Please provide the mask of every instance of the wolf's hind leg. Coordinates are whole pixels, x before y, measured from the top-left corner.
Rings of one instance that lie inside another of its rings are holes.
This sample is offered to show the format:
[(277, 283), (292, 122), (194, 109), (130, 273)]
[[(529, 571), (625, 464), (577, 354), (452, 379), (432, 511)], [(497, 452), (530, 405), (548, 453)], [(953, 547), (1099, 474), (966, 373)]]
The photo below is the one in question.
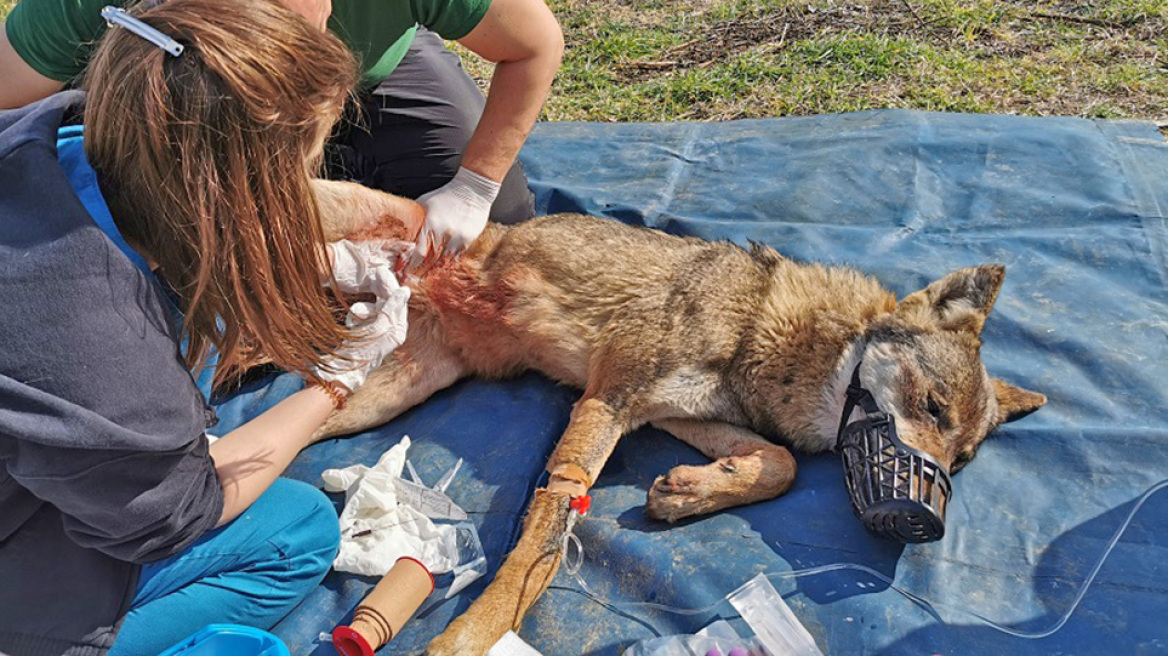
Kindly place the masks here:
[(772, 499), (786, 492), (794, 482), (796, 474), (795, 459), (787, 448), (772, 443), (752, 431), (725, 423), (677, 419), (653, 421), (654, 426), (695, 447), (715, 462), (704, 466), (677, 466), (666, 475), (657, 477), (648, 493), (646, 512), (652, 518), (673, 522), (685, 517), (709, 513), (726, 508)]
[(384, 361), (348, 399), (344, 408), (332, 414), (313, 436), (314, 442), (337, 436), (357, 433), (385, 423), (414, 406), (420, 404), (436, 392), (449, 386), (469, 373), (460, 358), (442, 344), (437, 327), (429, 321), (429, 317), (417, 317), (411, 312), (408, 339)]

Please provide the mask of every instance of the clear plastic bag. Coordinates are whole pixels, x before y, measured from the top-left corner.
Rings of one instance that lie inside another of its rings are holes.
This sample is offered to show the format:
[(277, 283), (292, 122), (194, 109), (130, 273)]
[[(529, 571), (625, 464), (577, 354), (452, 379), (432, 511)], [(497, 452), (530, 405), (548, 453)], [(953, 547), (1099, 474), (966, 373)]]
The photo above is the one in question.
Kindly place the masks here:
[(756, 635), (743, 638), (725, 621), (719, 620), (694, 635), (676, 635), (650, 639), (636, 644), (625, 651), (623, 656), (707, 656), (712, 653), (729, 654), (735, 650), (751, 655), (764, 654), (775, 656), (823, 656), (813, 639), (786, 604), (765, 575), (761, 573), (725, 597)]
[(476, 580), (486, 574), (487, 568), (487, 560), (475, 525), (469, 521), (455, 523), (454, 542), (447, 547), (457, 565), (450, 571), (454, 578), (444, 598), (448, 599), (464, 589)]
[(790, 609), (765, 575), (759, 574), (726, 597), (756, 634), (759, 641), (770, 654), (788, 656), (824, 656), (810, 634)]

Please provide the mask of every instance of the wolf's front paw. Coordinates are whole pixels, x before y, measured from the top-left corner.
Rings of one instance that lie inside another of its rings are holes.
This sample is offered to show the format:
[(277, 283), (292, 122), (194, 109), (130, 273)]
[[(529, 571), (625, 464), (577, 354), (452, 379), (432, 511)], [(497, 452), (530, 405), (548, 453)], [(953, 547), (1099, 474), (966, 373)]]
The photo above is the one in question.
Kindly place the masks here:
[(791, 486), (795, 477), (795, 461), (786, 448), (773, 447), (743, 456), (727, 456), (705, 466), (677, 466), (664, 476), (657, 478), (649, 492), (646, 510), (651, 518), (673, 522), (683, 518), (774, 498), (786, 492)]
[(716, 488), (710, 479), (720, 475), (715, 464), (702, 467), (688, 466), (677, 466), (666, 475), (657, 477), (648, 493), (646, 511), (650, 518), (672, 522), (686, 517), (710, 512), (716, 508), (711, 498)]

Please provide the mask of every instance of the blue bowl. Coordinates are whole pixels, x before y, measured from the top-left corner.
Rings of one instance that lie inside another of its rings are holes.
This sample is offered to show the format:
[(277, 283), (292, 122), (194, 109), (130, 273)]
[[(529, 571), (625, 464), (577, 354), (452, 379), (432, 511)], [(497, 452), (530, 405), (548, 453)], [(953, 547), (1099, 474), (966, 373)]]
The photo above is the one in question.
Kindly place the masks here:
[(289, 650), (279, 639), (266, 631), (244, 626), (228, 624), (213, 624), (207, 626), (165, 651), (159, 656), (290, 656)]

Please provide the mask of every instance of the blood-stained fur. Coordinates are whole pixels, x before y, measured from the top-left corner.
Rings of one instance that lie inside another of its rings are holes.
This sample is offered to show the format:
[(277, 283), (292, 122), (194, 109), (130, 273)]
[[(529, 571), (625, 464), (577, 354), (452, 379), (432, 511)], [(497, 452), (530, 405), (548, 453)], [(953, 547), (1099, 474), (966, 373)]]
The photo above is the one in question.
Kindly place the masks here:
[[(571, 499), (592, 485), (622, 435), (650, 423), (696, 447), (714, 462), (704, 466), (679, 466), (655, 480), (648, 494), (647, 513), (667, 521), (778, 497), (793, 484), (797, 465), (788, 447), (809, 452), (833, 449), (850, 374), (860, 362), (860, 378), (882, 409), (894, 415), (902, 439), (955, 471), (966, 463), (993, 427), (1043, 406), (1046, 397), (989, 377), (980, 360), (981, 330), (1003, 282), (1004, 267), (993, 265), (958, 270), (900, 301), (874, 279), (850, 268), (797, 263), (760, 244), (749, 248), (671, 235), (582, 215), (555, 215), (507, 228), (491, 225), (460, 259), (435, 265), (414, 285), (408, 339), (319, 431), (318, 439), (358, 432), (387, 421), (464, 376), (507, 377), (531, 368), (584, 391), (548, 464), (549, 486), (534, 495), (521, 539), (485, 593), (428, 648), (430, 654), (482, 654), (520, 620), (556, 572)], [(379, 202), (377, 192), (347, 188), (321, 195), (330, 236), (369, 234), (370, 226), (386, 220), (408, 226), (418, 215), (398, 200)], [(406, 214), (406, 219), (389, 219), (381, 202)], [(345, 199), (350, 193), (369, 197), (360, 203)]]

